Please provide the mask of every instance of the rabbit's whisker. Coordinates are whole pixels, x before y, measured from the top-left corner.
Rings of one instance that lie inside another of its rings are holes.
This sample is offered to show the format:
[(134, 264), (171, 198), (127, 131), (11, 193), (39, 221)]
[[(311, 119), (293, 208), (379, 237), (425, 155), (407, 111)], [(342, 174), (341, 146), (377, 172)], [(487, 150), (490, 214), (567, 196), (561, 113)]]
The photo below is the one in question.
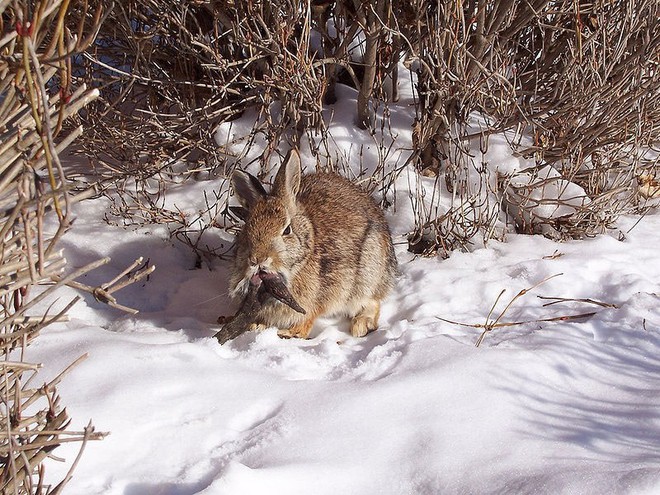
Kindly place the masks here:
[(215, 300), (219, 298), (224, 297), (229, 295), (228, 291), (224, 292), (210, 298), (197, 303), (192, 307), (197, 307)]

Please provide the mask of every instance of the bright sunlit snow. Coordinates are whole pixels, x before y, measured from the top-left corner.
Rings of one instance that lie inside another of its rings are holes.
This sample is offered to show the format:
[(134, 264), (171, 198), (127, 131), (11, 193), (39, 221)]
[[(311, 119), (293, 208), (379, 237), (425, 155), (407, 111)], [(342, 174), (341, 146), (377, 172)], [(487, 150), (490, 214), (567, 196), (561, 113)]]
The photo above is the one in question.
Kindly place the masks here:
[[(158, 267), (148, 281), (115, 294), (120, 302), (141, 310), (137, 316), (124, 315), (87, 296), (70, 311), (71, 321), (48, 327), (27, 351), (26, 361), (45, 364), (39, 379), (48, 380), (85, 352), (89, 357), (69, 373), (58, 388), (75, 429), (82, 429), (91, 418), (97, 430), (111, 432), (104, 441), (89, 443), (66, 493), (83, 495), (420, 494), (660, 494), (660, 261), (660, 215), (620, 219), (617, 230), (595, 238), (559, 243), (537, 236), (508, 234), (506, 242), (493, 241), (470, 252), (453, 252), (448, 259), (416, 258), (406, 251), (405, 236), (413, 222), (408, 189), (432, 187), (433, 179), (418, 179), (410, 169), (398, 179), (396, 207), (388, 211), (401, 271), (396, 288), (384, 304), (379, 330), (360, 340), (350, 337), (346, 320), (328, 318), (317, 321), (309, 341), (278, 339), (275, 329), (245, 334), (221, 347), (213, 337), (217, 317), (234, 313), (226, 295), (229, 261), (206, 260), (198, 270), (191, 250), (169, 241), (163, 227), (123, 230), (102, 221), (109, 203), (104, 198), (79, 204), (74, 228), (60, 243), (72, 269), (108, 255), (112, 263), (87, 275), (83, 282), (93, 286), (109, 279), (140, 255)], [(344, 87), (337, 105), (328, 110), (328, 126), (335, 139), (331, 156), (349, 161), (354, 174), (370, 170), (385, 148), (392, 166), (402, 166), (410, 149), (412, 112), (405, 98), (390, 110), (395, 145), (353, 127), (354, 93)], [(203, 208), (203, 192), (227, 187), (222, 179), (173, 186), (166, 200), (186, 212)], [(520, 171), (527, 166), (496, 135), (488, 155), (476, 157), (493, 170)], [(248, 116), (217, 132), (218, 143), (241, 155), (251, 128)], [(512, 302), (478, 349), (475, 345), (488, 318), (495, 320), (522, 289), (534, 288)], [(48, 480), (63, 478), (70, 464), (47, 462)], [(72, 462), (79, 445), (66, 444), (54, 452)], [(257, 136), (245, 156), (256, 157), (265, 141)], [(306, 140), (301, 151), (309, 171), (315, 165)], [(58, 304), (66, 303), (77, 292), (66, 288)], [(232, 243), (218, 228), (216, 245)]]

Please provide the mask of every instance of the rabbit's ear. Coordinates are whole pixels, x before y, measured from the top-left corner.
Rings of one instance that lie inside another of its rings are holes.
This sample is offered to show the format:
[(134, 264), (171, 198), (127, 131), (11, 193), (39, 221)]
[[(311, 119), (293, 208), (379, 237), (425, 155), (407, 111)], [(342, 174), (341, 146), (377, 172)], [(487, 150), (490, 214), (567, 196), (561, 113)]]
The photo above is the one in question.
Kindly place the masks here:
[(264, 188), (257, 178), (250, 174), (236, 169), (231, 176), (232, 186), (242, 206), (248, 210), (259, 200), (267, 194)]
[(273, 190), (273, 194), (288, 200), (294, 202), (300, 188), (301, 174), (301, 167), (300, 156), (296, 150), (291, 149), (285, 158), (284, 162), (280, 167), (274, 181)]
[(246, 222), (249, 214), (247, 209), (245, 207), (241, 206), (228, 206), (227, 209), (228, 211), (240, 220)]

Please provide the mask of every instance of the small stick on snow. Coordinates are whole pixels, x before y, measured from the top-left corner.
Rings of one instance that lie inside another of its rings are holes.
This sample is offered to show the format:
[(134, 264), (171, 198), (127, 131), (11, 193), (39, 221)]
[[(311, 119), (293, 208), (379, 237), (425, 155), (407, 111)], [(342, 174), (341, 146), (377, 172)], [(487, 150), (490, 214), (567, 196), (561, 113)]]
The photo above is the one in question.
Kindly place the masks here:
[(546, 300), (550, 300), (553, 302), (546, 303), (542, 306), (545, 307), (564, 302), (578, 302), (597, 305), (602, 307), (609, 308), (613, 308), (617, 310), (618, 306), (614, 304), (599, 301), (588, 298), (576, 298), (578, 299), (568, 298), (554, 297), (536, 296), (540, 299)]
[(569, 321), (589, 318), (597, 314), (596, 311), (572, 315), (568, 315), (546, 318), (530, 320), (526, 320), (513, 322), (505, 322), (489, 325), (479, 323), (477, 324), (472, 324), (459, 322), (439, 317), (435, 317), (442, 321), (452, 324), (464, 326), (472, 328), (498, 328), (544, 322)]
[(486, 323), (481, 324), (471, 324), (458, 322), (439, 317), (436, 318), (447, 323), (475, 328), (483, 328), (483, 331), (477, 340), (474, 346), (479, 347), (483, 341), (487, 333), (496, 328), (542, 322), (563, 321), (593, 317), (594, 312), (575, 315), (570, 315), (547, 318), (525, 321), (509, 322), (501, 323), (499, 322), (516, 300), (550, 280), (564, 274), (559, 273), (546, 278), (529, 288), (520, 290), (509, 302), (494, 321), (491, 321), (491, 316), (501, 297), (506, 290), (504, 288), (499, 294), (491, 308), (486, 319)]
[[(486, 333), (490, 332), (494, 328), (497, 326), (500, 320), (513, 304), (516, 300), (525, 295), (536, 288), (550, 280), (558, 276), (563, 275), (562, 273), (558, 273), (542, 280), (533, 286), (527, 289), (523, 289), (517, 294), (511, 300), (493, 323), (488, 323), (488, 318), (485, 327), (484, 325), (484, 330), (478, 339), (475, 345), (479, 347), (485, 337)], [(501, 296), (503, 292), (499, 295)]]
[(115, 284), (123, 277), (142, 263), (144, 257), (139, 257), (129, 266), (125, 269), (119, 274), (110, 281), (103, 285), (106, 290)]
[[(114, 308), (136, 315), (139, 311), (133, 308), (128, 307), (118, 303), (116, 299), (112, 294), (117, 291), (131, 284), (138, 282), (151, 274), (155, 269), (155, 265), (148, 265), (148, 262), (142, 267), (122, 281), (119, 280), (128, 274), (142, 263), (143, 257), (137, 259), (128, 267), (110, 281), (97, 287), (92, 287), (74, 280), (69, 281), (67, 285), (71, 287), (91, 293), (97, 301), (102, 302)], [(107, 262), (110, 258), (106, 258)]]

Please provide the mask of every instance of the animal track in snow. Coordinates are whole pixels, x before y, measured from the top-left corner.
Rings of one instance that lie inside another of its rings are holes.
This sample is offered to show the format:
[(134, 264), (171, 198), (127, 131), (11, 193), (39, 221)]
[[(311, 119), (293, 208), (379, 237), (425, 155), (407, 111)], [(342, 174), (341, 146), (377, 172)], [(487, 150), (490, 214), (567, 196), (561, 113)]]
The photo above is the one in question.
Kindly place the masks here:
[(245, 432), (251, 430), (268, 421), (275, 418), (282, 408), (282, 404), (275, 404), (269, 400), (264, 400), (255, 404), (249, 409), (238, 414), (227, 423), (227, 429), (234, 430), (240, 432)]
[(216, 469), (220, 476), (213, 476), (220, 479), (226, 473), (228, 466), (238, 463), (253, 468), (259, 468), (259, 451), (274, 442), (286, 432), (287, 416), (282, 414), (282, 406), (268, 401), (262, 401), (247, 410), (240, 413), (229, 422), (228, 428), (235, 431), (235, 438), (224, 441), (211, 451), (210, 455), (217, 467)]

